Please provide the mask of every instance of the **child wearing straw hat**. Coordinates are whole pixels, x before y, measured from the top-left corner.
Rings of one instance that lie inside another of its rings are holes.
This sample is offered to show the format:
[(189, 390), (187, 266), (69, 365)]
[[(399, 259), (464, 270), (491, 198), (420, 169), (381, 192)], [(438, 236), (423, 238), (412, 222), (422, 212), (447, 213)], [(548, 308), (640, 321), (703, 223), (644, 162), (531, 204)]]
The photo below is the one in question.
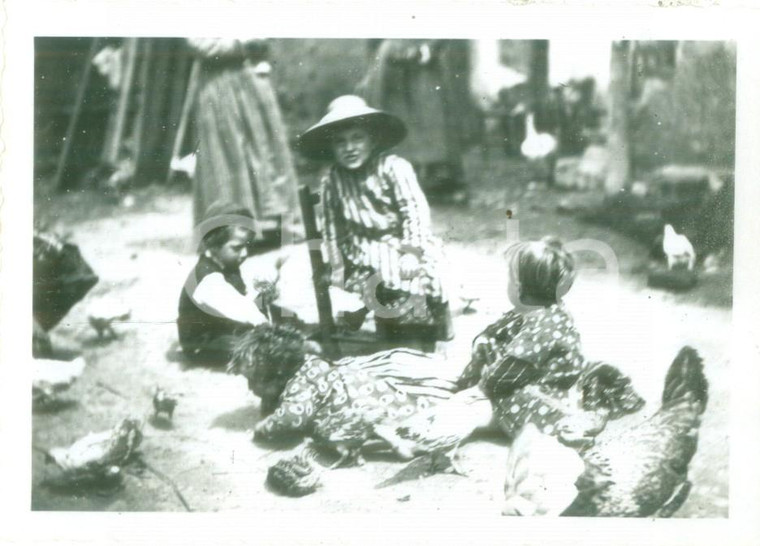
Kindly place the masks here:
[(309, 159), (331, 161), (331, 165), (321, 180), (321, 198), (323, 213), (323, 239), (334, 280), (342, 272), (342, 288), (363, 296), (366, 307), (351, 317), (357, 329), (371, 309), (374, 313), (378, 333), (395, 338), (429, 336), (436, 341), (453, 338), (450, 312), (442, 278), (443, 255), (440, 242), (432, 234), (429, 207), (410, 162), (387, 151), (403, 140), (406, 134), (405, 125), (399, 118), (369, 106), (358, 96), (346, 95), (335, 99), (322, 119), (302, 134), (299, 140), (299, 151)]

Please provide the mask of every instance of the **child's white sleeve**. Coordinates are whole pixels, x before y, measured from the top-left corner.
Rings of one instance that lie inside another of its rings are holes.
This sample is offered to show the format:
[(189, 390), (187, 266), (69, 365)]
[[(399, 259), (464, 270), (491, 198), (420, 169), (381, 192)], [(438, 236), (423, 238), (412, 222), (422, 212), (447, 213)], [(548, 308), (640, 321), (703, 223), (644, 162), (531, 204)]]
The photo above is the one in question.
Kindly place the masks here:
[(204, 312), (247, 324), (257, 325), (267, 322), (266, 318), (259, 310), (253, 301), (241, 294), (225, 280), (221, 273), (212, 273), (203, 278), (196, 288), (191, 297), (194, 301)]

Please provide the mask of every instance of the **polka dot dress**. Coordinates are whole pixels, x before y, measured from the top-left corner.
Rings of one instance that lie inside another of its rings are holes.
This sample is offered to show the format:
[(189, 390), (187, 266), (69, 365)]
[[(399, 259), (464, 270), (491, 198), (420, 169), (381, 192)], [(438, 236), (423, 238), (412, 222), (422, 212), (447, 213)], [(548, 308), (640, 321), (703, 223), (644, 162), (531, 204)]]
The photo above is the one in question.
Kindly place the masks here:
[(561, 406), (569, 390), (576, 382), (583, 370), (584, 364), (580, 348), (580, 337), (570, 316), (562, 303), (522, 314), (512, 310), (489, 326), (473, 341), (472, 360), (459, 379), (460, 388), (478, 384), (492, 401), (497, 420), (508, 435), (513, 436), (528, 421), (534, 422), (544, 433), (555, 434), (555, 424), (563, 414), (554, 404), (548, 405), (542, 399), (555, 400)]
[(508, 396), (521, 387), (531, 384), (541, 384), (550, 389), (565, 390), (575, 383), (582, 370), (583, 360), (580, 350), (580, 337), (570, 316), (562, 304), (557, 304), (521, 315), (513, 311), (508, 313), (476, 339), (476, 353), (472, 359), (481, 358), (480, 387), (493, 400)]

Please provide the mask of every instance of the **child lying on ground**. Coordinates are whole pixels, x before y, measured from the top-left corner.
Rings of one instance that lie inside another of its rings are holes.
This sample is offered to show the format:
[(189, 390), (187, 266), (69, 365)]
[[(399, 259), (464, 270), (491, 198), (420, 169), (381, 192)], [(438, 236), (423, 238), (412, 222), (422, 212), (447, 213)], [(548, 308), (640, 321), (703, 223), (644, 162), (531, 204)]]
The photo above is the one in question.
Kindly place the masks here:
[(232, 349), (238, 336), (254, 326), (267, 322), (267, 318), (259, 309), (255, 301), (255, 294), (248, 294), (239, 268), (247, 256), (247, 251), (252, 235), (253, 221), (251, 213), (245, 209), (229, 204), (215, 204), (210, 207), (202, 226), (207, 226), (200, 245), (198, 262), (186, 281), (180, 296), (177, 324), (180, 345), (189, 359), (209, 364), (225, 364), (229, 361)]
[(254, 428), (256, 439), (269, 439), (293, 433), (305, 433), (341, 454), (341, 463), (353, 456), (355, 461), (360, 461), (359, 451), (365, 442), (374, 439), (383, 439), (394, 451), (398, 446), (398, 439), (393, 432), (394, 425), (414, 414), (450, 397), (455, 386), (454, 377), (447, 378), (441, 363), (435, 356), (409, 349), (396, 349), (360, 357), (348, 357), (335, 361), (308, 353), (302, 334), (290, 328), (267, 325), (255, 328), (240, 338), (228, 370), (247, 377), (249, 387), (261, 400), (261, 412), (264, 417)]

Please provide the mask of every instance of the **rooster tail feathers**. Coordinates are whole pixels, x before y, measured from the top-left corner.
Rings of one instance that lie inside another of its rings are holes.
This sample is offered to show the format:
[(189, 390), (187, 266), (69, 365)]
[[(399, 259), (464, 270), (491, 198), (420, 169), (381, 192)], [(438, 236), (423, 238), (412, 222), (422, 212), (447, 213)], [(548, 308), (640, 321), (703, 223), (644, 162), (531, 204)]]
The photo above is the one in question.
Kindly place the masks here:
[(662, 408), (668, 408), (688, 398), (699, 404), (699, 413), (704, 412), (708, 398), (708, 383), (704, 373), (703, 360), (694, 348), (686, 346), (681, 349), (671, 365), (667, 373), (662, 398)]

